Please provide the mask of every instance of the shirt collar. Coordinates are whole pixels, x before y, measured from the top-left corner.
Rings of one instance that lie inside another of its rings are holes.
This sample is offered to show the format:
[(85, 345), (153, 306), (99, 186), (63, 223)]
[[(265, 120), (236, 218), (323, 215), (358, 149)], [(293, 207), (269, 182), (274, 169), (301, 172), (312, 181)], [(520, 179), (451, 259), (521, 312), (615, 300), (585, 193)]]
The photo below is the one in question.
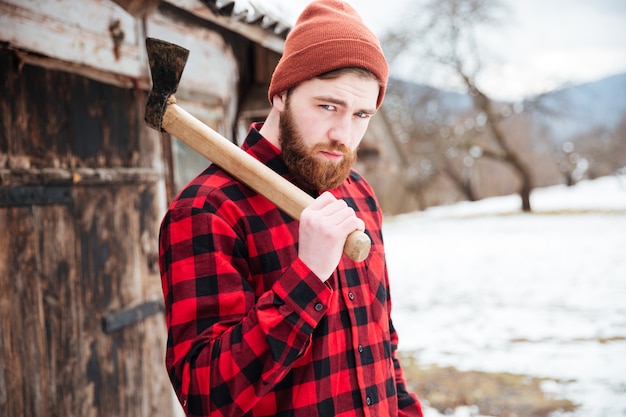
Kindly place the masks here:
[(291, 177), (288, 169), (281, 157), (281, 151), (261, 135), (259, 131), (263, 123), (253, 123), (241, 148), (253, 156), (261, 162), (282, 176), (286, 176)]

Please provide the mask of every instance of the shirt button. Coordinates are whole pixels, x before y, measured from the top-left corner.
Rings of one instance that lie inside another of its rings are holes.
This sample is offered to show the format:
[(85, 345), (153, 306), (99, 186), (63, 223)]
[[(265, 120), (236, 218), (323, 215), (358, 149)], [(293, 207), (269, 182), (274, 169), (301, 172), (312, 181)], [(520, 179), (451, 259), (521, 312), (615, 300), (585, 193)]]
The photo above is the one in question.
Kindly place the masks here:
[(315, 303), (314, 309), (317, 311), (321, 311), (323, 309), (323, 305), (321, 303), (317, 303), (316, 305)]
[(351, 291), (348, 295), (348, 296), (350, 300), (354, 300), (355, 297), (353, 293)]
[(366, 403), (369, 407), (372, 403), (372, 401), (370, 397), (368, 395), (366, 398)]
[(364, 350), (362, 345), (358, 345), (358, 349), (359, 353), (362, 353), (363, 351)]

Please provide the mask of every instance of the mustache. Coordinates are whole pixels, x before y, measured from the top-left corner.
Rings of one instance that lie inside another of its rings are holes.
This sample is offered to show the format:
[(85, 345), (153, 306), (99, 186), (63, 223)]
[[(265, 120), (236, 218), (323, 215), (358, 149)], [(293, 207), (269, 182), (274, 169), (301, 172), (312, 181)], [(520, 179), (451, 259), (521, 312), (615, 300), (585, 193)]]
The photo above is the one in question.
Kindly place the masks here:
[(311, 152), (328, 151), (337, 151), (342, 153), (345, 155), (350, 155), (355, 152), (349, 148), (345, 145), (335, 141), (328, 143), (322, 143), (312, 146)]

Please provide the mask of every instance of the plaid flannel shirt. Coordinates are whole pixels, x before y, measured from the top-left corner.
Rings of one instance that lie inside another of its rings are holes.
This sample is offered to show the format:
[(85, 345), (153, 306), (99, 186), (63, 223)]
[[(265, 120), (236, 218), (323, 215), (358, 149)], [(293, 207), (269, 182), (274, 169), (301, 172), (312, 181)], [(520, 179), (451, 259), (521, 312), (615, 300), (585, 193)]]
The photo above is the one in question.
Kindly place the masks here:
[[(344, 183), (332, 192), (337, 198), (343, 198), (365, 222), (366, 232), (372, 239), (371, 252), (365, 261), (356, 264), (344, 255), (334, 275), (323, 284), (297, 256), (298, 224), (274, 205), (214, 165), (210, 166), (184, 188), (172, 203), (163, 220), (160, 233), (160, 264), (168, 330), (166, 365), (178, 398), (188, 416), (423, 416), (417, 396), (407, 393), (401, 367), (396, 358), (397, 336), (390, 319), (390, 297), (381, 231), (382, 215), (370, 186), (354, 170)], [(280, 174), (291, 179), (278, 151), (253, 128), (243, 146), (245, 150)]]

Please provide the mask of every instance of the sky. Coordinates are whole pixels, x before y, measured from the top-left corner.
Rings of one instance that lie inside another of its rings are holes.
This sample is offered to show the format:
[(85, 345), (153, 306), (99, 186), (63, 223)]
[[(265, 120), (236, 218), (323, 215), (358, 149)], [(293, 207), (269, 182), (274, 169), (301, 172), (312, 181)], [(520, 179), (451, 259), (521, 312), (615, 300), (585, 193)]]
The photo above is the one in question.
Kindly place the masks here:
[[(560, 417), (626, 417), (626, 306), (626, 259), (623, 255), (626, 241), (626, 175), (584, 181), (573, 187), (559, 186), (535, 189), (531, 196), (534, 213), (521, 213), (518, 196), (497, 197), (474, 202), (465, 202), (387, 218), (383, 227), (393, 309), (391, 313), (399, 336), (399, 350), (414, 353), (419, 363), (490, 372), (504, 372), (557, 379), (541, 388), (560, 398), (565, 397), (581, 405), (577, 411)], [(455, 417), (475, 416), (462, 407), (447, 415)], [(442, 417), (435, 410), (426, 409), (426, 417)]]
[[(479, 86), (495, 98), (511, 100), (521, 99), (526, 96), (544, 92), (566, 85), (598, 80), (604, 77), (626, 72), (626, 0), (502, 0), (509, 11), (499, 32), (484, 40), (484, 47), (488, 53)], [(347, 0), (359, 13), (363, 19), (379, 36), (405, 14), (407, 9), (418, 7), (420, 0)], [(285, 9), (294, 19), (309, 1), (305, 0), (281, 0)], [(438, 80), (431, 74), (418, 74), (417, 81), (443, 88), (450, 87), (449, 80)], [(392, 74), (404, 76), (399, 68), (391, 67)]]

